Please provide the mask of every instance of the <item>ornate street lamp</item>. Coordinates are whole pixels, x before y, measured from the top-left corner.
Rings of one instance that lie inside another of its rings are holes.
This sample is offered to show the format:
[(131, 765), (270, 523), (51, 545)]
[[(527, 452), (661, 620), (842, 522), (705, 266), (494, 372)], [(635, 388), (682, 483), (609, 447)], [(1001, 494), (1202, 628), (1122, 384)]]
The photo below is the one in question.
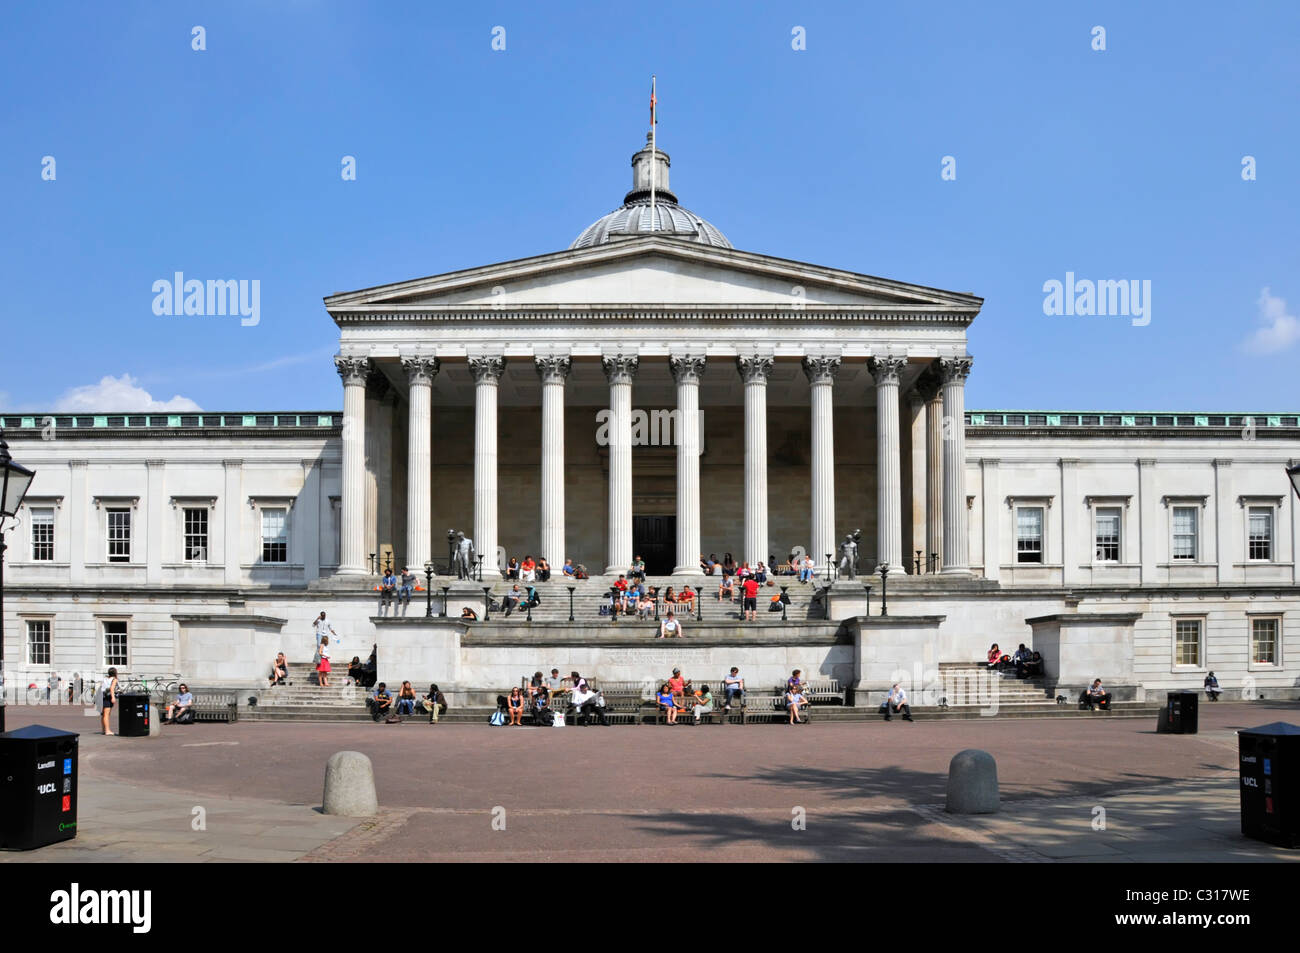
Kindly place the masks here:
[(450, 586), (442, 586), (441, 589), (443, 595), (442, 614), (444, 618), (448, 617), (448, 595)]
[(447, 532), (447, 538), (449, 549), (448, 575), (450, 576), (454, 570), (455, 564), (456, 536), (456, 531), (450, 528)]
[(575, 621), (574, 612), (574, 595), (576, 587), (574, 586), (567, 586), (569, 594), (569, 600), (570, 604), (568, 621), (573, 622)]
[(787, 621), (787, 594), (788, 586), (780, 586), (782, 595), (781, 597), (782, 619), (783, 623)]
[(15, 517), (35, 475), (33, 471), (14, 462), (9, 452), (7, 443), (0, 434), (0, 733), (5, 732), (4, 648), (3, 615), (3, 560), (6, 547), (4, 540), (4, 519)]
[(697, 610), (696, 621), (698, 622), (702, 621), (702, 587), (693, 587), (697, 595), (696, 600), (696, 606)]
[(828, 584), (834, 581), (838, 571), (838, 567), (833, 563), (833, 554), (825, 554), (826, 577)]
[(490, 602), (491, 604), (490, 594), (491, 586), (486, 587), (482, 587), (485, 599), (484, 622), (488, 621), (490, 617)]
[(878, 568), (882, 581), (882, 593), (881, 616), (887, 616), (887, 578), (889, 570), (889, 566), (885, 563), (881, 563)]
[(426, 618), (432, 617), (431, 598), (432, 587), (431, 582), (434, 570), (434, 566), (431, 560), (425, 562), (424, 567), (426, 578)]

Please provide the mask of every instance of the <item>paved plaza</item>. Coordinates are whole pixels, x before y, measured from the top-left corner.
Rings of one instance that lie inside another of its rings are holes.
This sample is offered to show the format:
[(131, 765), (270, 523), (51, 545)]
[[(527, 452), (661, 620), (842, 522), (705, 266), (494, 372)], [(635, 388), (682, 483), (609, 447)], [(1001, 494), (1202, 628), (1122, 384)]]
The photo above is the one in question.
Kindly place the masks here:
[[(740, 726), (501, 729), (465, 724), (217, 724), (165, 729), (161, 738), (100, 737), (78, 708), (9, 707), (9, 728), (35, 723), (82, 732), (79, 834), (74, 840), (33, 852), (0, 854), (0, 862), (85, 861), (201, 861), (796, 860), (1014, 862), (1092, 861), (1145, 862), (1300, 860), (1300, 854), (1243, 839), (1239, 833), (1235, 730), (1276, 721), (1300, 722), (1300, 704), (1228, 703), (1203, 707), (1199, 735), (1157, 735), (1146, 720), (1095, 717), (926, 722)], [(319, 812), (325, 761), (339, 750), (362, 750), (375, 765), (381, 814), (364, 820), (324, 816)], [(952, 754), (975, 746), (997, 758), (1003, 802), (1000, 814), (973, 818), (943, 813), (947, 766)]]

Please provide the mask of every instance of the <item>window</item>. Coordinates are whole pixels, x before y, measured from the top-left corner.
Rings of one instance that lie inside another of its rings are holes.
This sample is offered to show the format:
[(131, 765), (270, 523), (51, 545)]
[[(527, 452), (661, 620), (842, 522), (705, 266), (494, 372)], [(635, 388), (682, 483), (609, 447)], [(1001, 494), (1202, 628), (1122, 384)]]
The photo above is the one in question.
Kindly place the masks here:
[(208, 508), (184, 508), (184, 538), (183, 545), (184, 561), (189, 562), (203, 562), (207, 560), (208, 542)]
[(1174, 642), (1174, 664), (1178, 666), (1186, 666), (1201, 667), (1201, 619), (1176, 619), (1175, 623)]
[(287, 510), (283, 508), (266, 508), (261, 510), (262, 530), (262, 561), (266, 563), (287, 563)]
[(1250, 506), (1248, 512), (1248, 559), (1253, 560), (1270, 561), (1273, 557), (1273, 508), (1265, 506)]
[(30, 510), (31, 524), (31, 557), (33, 561), (54, 561), (54, 511), (52, 507), (35, 507)]
[(1019, 507), (1016, 511), (1017, 554), (1015, 559), (1019, 563), (1043, 563), (1043, 531), (1044, 511), (1042, 507)]
[(1095, 513), (1095, 560), (1099, 562), (1120, 562), (1120, 542), (1121, 510), (1117, 507), (1099, 507)]
[(27, 631), (27, 664), (35, 666), (50, 665), (51, 624), (49, 620), (29, 620), (26, 625)]
[(107, 558), (109, 562), (129, 562), (131, 557), (131, 510), (126, 508), (115, 508), (106, 510), (107, 524)]
[(105, 667), (126, 667), (128, 663), (128, 623), (124, 620), (104, 620), (102, 624)]
[(1277, 654), (1279, 627), (1279, 620), (1275, 618), (1251, 618), (1251, 663), (1258, 665), (1277, 665)]
[(1177, 560), (1193, 561), (1197, 560), (1198, 527), (1199, 509), (1193, 506), (1174, 506), (1173, 511), (1173, 536), (1172, 559)]

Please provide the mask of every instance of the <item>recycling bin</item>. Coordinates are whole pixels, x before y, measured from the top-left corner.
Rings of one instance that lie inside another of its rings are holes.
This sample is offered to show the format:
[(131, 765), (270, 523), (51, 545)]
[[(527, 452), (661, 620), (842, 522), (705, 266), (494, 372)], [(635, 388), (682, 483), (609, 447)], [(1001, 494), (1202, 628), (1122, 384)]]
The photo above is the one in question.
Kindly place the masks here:
[(0, 733), (0, 849), (30, 850), (75, 837), (77, 824), (77, 786), (78, 734), (37, 725)]
[(149, 735), (150, 704), (150, 695), (142, 693), (131, 693), (117, 695), (119, 725), (118, 734), (124, 737), (141, 737)]
[(1198, 715), (1199, 695), (1193, 691), (1177, 691), (1167, 693), (1166, 705), (1159, 715), (1158, 731), (1162, 733), (1187, 734), (1196, 734), (1198, 730)]
[(1241, 828), (1244, 836), (1287, 848), (1300, 847), (1300, 726), (1282, 722), (1278, 722), (1238, 732), (1239, 754)]

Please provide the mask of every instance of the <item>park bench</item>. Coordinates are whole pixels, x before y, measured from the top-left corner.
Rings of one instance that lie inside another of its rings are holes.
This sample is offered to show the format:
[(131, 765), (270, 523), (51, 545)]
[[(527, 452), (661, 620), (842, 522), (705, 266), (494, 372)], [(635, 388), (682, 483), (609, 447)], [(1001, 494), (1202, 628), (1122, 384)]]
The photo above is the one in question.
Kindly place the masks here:
[[(803, 692), (810, 704), (824, 704), (831, 703), (846, 704), (846, 692), (836, 679), (805, 679)], [(774, 693), (783, 695), (787, 689), (787, 685), (783, 683), (774, 687)]]
[[(784, 693), (777, 695), (747, 695), (742, 712), (742, 724), (749, 724), (753, 721), (762, 719), (775, 720), (788, 720), (788, 715), (785, 704)], [(810, 720), (812, 709), (810, 704), (806, 703), (801, 707), (801, 719)]]

